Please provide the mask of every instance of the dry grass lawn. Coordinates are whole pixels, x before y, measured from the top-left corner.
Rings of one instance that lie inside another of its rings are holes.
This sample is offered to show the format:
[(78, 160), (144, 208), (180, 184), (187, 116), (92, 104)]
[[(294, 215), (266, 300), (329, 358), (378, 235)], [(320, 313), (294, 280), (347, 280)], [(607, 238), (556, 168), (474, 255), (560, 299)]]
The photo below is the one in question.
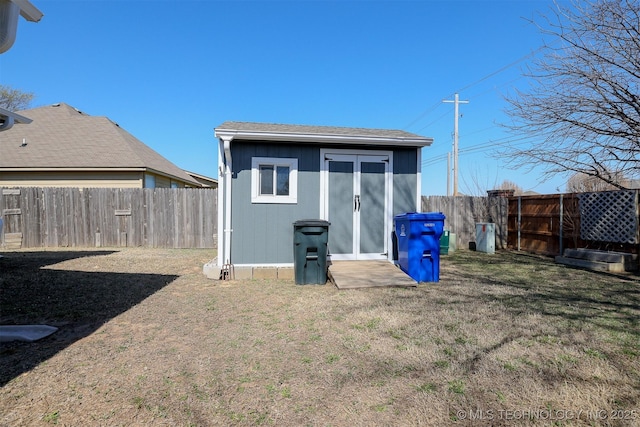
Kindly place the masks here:
[(560, 266), (545, 258), (506, 251), (492, 255), (463, 251), (441, 258), (441, 281), (408, 289), (398, 288), (339, 291), (332, 286), (298, 286), (289, 281), (211, 281), (201, 274), (202, 265), (215, 255), (203, 250), (121, 249), (113, 250), (6, 252), (0, 262), (0, 324), (45, 323), (61, 328), (57, 333), (36, 343), (4, 343), (0, 348), (0, 426), (133, 426), (137, 425), (180, 426), (272, 425), (289, 426), (482, 426), (487, 425), (640, 426), (640, 277), (614, 276)]

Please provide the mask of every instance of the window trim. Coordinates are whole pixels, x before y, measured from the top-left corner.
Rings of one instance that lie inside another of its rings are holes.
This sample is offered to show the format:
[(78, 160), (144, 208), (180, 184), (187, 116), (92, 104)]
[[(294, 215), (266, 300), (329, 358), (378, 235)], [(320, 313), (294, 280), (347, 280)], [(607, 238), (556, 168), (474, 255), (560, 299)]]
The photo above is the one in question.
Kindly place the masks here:
[[(298, 158), (285, 158), (263, 157), (252, 157), (251, 170), (251, 203), (263, 203), (286, 204), (297, 204)], [(260, 172), (259, 167), (262, 165), (274, 166), (274, 174), (277, 166), (285, 166), (289, 168), (289, 195), (261, 195), (259, 191), (260, 187)]]

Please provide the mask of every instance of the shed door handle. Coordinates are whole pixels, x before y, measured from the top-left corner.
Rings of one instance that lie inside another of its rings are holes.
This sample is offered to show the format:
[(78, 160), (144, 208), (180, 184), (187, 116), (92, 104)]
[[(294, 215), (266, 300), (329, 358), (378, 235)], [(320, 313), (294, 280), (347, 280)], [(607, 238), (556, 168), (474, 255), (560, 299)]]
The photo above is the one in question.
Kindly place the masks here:
[(355, 195), (354, 198), (354, 211), (359, 211), (360, 209), (360, 195)]

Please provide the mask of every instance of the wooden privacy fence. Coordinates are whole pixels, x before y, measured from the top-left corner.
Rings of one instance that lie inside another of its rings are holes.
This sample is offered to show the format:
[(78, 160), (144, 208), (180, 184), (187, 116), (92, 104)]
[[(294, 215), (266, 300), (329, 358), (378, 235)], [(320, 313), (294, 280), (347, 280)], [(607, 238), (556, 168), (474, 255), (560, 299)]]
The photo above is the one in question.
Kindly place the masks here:
[(588, 248), (637, 253), (640, 239), (638, 221), (638, 189), (592, 193), (519, 196), (509, 197), (508, 242), (509, 248), (553, 256), (562, 254), (565, 248)]
[[(8, 248), (130, 246), (169, 248), (215, 248), (217, 241), (217, 189), (175, 189), (59, 188), (22, 187), (18, 188), (0, 188), (0, 212), (4, 225), (0, 238), (0, 244)], [(549, 255), (560, 255), (566, 248), (593, 248), (637, 253), (640, 249), (639, 198), (638, 189), (622, 192), (612, 192), (504, 197), (438, 196), (422, 196), (421, 212), (442, 212), (445, 216), (445, 228), (456, 234), (458, 247), (463, 248), (476, 240), (476, 223), (491, 222), (496, 223), (496, 248), (508, 248)]]
[(579, 226), (578, 200), (575, 194), (554, 194), (550, 195), (516, 196), (509, 198), (508, 243), (508, 248), (547, 255), (559, 255), (565, 247), (577, 248), (584, 244), (579, 238)]
[(0, 210), (4, 224), (4, 245), (11, 248), (62, 247), (104, 247), (133, 246), (169, 248), (215, 248), (217, 238), (217, 189), (167, 188), (147, 189), (93, 188), (55, 188), (21, 187), (17, 188), (0, 188)]
[(635, 253), (640, 252), (640, 190), (622, 190), (605, 192), (500, 197), (499, 195), (486, 197), (456, 196), (422, 196), (421, 212), (442, 212), (446, 215), (445, 228), (456, 234), (458, 246), (462, 248), (476, 240), (476, 223), (491, 222), (496, 223), (496, 248), (506, 248), (553, 256), (562, 254), (567, 248), (586, 248)]
[(469, 242), (476, 242), (476, 223), (495, 222), (496, 248), (506, 248), (507, 242), (507, 227), (508, 199), (503, 197), (454, 196), (422, 196), (421, 212), (442, 212), (445, 216), (445, 228), (456, 234), (457, 244), (460, 248), (468, 247)]

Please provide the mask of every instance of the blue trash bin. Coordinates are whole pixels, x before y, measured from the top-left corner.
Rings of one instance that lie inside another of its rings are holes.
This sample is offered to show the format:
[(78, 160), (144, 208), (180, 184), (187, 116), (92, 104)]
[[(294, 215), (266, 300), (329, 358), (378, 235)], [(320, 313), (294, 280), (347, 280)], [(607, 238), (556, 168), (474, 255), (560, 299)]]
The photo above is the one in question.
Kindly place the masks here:
[(427, 213), (408, 213), (397, 215), (394, 218), (398, 250), (398, 264), (403, 271), (418, 282), (439, 282), (440, 250), (440, 238), (443, 233), (445, 216), (440, 212), (429, 212)]

